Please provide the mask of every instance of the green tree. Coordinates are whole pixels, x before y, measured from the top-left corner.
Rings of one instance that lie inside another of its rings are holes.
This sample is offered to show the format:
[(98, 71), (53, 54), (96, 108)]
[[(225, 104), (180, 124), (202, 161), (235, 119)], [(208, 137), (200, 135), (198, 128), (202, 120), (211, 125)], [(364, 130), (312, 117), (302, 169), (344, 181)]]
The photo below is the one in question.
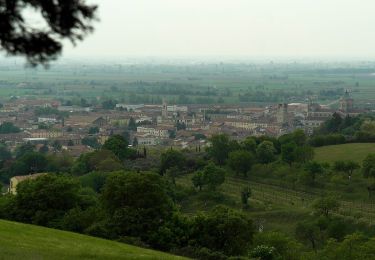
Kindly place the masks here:
[(244, 187), (243, 187), (241, 191), (241, 201), (244, 207), (247, 207), (248, 205), (248, 201), (251, 196), (252, 192), (251, 188), (248, 186)]
[(347, 161), (335, 161), (334, 164), (333, 168), (335, 171), (342, 172), (346, 173), (349, 179), (350, 180), (354, 171), (360, 168), (360, 165), (357, 163), (351, 160)]
[(16, 220), (23, 222), (49, 226), (55, 226), (56, 221), (62, 218), (66, 211), (80, 205), (79, 186), (78, 182), (72, 178), (67, 176), (50, 174), (46, 174), (35, 179), (21, 182), (17, 187), (17, 195), (15, 196), (13, 213)]
[(193, 186), (200, 189), (198, 190), (202, 190), (203, 187), (207, 185), (210, 190), (216, 190), (217, 187), (224, 183), (225, 179), (225, 171), (221, 168), (214, 165), (216, 164), (210, 163), (204, 167), (203, 170), (197, 171), (192, 178)]
[(3, 162), (12, 158), (12, 155), (8, 148), (5, 145), (1, 144), (0, 145), (0, 162)]
[(179, 151), (170, 149), (165, 152), (161, 154), (161, 159), (160, 172), (162, 175), (166, 173), (167, 170), (174, 167), (180, 170), (181, 171), (185, 166), (185, 164), (186, 160), (184, 155)]
[(225, 171), (221, 168), (216, 166), (212, 163), (209, 163), (209, 164), (205, 166), (203, 170), (204, 178), (206, 182), (208, 187), (212, 190), (216, 190), (217, 187), (224, 183), (225, 179)]
[(265, 245), (260, 245), (256, 247), (250, 252), (250, 256), (255, 259), (264, 260), (272, 260), (277, 259), (276, 253), (276, 249), (274, 247)]
[(375, 154), (369, 154), (363, 161), (362, 166), (362, 170), (365, 177), (371, 177), (375, 178)]
[(280, 259), (297, 260), (301, 259), (301, 253), (303, 246), (298, 242), (282, 233), (276, 232), (260, 232), (254, 235), (253, 247), (255, 248), (258, 246), (264, 245), (275, 249), (273, 252), (273, 256), (276, 259)]
[(281, 156), (282, 160), (291, 166), (292, 164), (296, 159), (296, 153), (297, 145), (294, 143), (286, 143), (288, 144), (283, 144), (281, 147)]
[(99, 133), (99, 127), (95, 126), (96, 127), (90, 127), (88, 133), (91, 134), (95, 134)]
[(131, 149), (128, 148), (128, 143), (126, 139), (123, 136), (119, 135), (113, 135), (106, 141), (102, 147), (104, 149), (111, 151), (121, 160), (123, 160), (131, 157), (134, 153)]
[(49, 152), (49, 150), (48, 145), (45, 144), (39, 148), (39, 152), (43, 154), (45, 154)]
[(203, 171), (199, 171), (195, 172), (192, 178), (192, 180), (193, 186), (197, 188), (201, 191), (202, 189), (206, 184), (206, 180), (205, 180)]
[(152, 233), (156, 231), (161, 226), (166, 222), (170, 220), (174, 211), (174, 206), (171, 199), (168, 194), (168, 188), (163, 178), (159, 175), (151, 173), (118, 172), (120, 173), (113, 173), (108, 176), (102, 191), (101, 197), (104, 207), (109, 214), (112, 231), (114, 235), (121, 236), (125, 236), (140, 237), (147, 242)]
[(303, 146), (298, 146), (295, 151), (295, 161), (298, 162), (302, 163), (306, 163), (312, 160), (313, 160), (314, 156), (314, 150), (311, 146), (305, 145)]
[(128, 124), (128, 130), (135, 131), (137, 130), (137, 125), (133, 117), (131, 117)]
[(325, 197), (318, 199), (313, 203), (313, 207), (317, 214), (322, 215), (326, 217), (328, 217), (332, 211), (336, 211), (339, 209), (340, 205), (336, 198), (329, 196), (331, 197)]
[(35, 148), (35, 146), (29, 142), (26, 143), (21, 145), (17, 147), (15, 153), (16, 159), (17, 159), (30, 152), (33, 152)]
[(235, 150), (237, 151), (230, 152), (229, 155), (227, 162), (230, 168), (237, 174), (241, 174), (246, 177), (248, 172), (251, 168), (254, 163), (255, 160), (253, 155), (249, 152), (244, 150)]
[(191, 244), (200, 247), (204, 247), (214, 251), (218, 251), (223, 253), (228, 256), (236, 256), (244, 254), (249, 248), (251, 244), (254, 232), (252, 220), (247, 215), (222, 207), (218, 207), (206, 213), (201, 213), (193, 219), (191, 240)]
[(99, 149), (101, 145), (99, 143), (96, 137), (90, 137), (86, 136), (88, 137), (84, 137), (81, 142), (82, 142), (83, 145), (86, 145), (91, 147), (95, 149)]
[(260, 143), (256, 150), (257, 157), (259, 161), (259, 162), (264, 163), (264, 164), (273, 162), (275, 160), (275, 156), (276, 150), (273, 143), (270, 141), (264, 141)]
[(310, 175), (313, 182), (315, 182), (316, 177), (318, 174), (322, 174), (324, 171), (324, 170), (323, 166), (319, 163), (315, 161), (310, 161), (312, 162), (308, 162), (305, 166), (305, 169), (309, 174)]
[[(14, 0), (11, 5), (7, 2), (0, 2), (1, 29), (0, 40), (0, 44), (1, 48), (11, 55), (22, 55), (26, 57), (29, 63), (33, 65), (44, 64), (56, 59), (62, 52), (62, 44), (64, 40), (69, 40), (74, 43), (83, 39), (89, 33), (93, 30), (92, 23), (96, 16), (96, 6), (88, 5), (85, 1), (77, 0), (65, 1), (59, 2), (39, 0), (34, 1), (18, 0)], [(41, 18), (43, 26), (33, 28), (33, 24), (27, 22), (27, 13), (30, 8), (34, 9)]]
[(29, 173), (37, 173), (44, 172), (46, 168), (48, 162), (46, 159), (45, 155), (41, 154), (43, 153), (33, 152), (29, 152), (17, 160), (20, 162), (25, 164), (23, 165), (26, 165), (28, 174)]
[(209, 139), (211, 143), (211, 145), (208, 149), (209, 154), (219, 165), (223, 165), (227, 159), (230, 151), (230, 143), (229, 138), (227, 135), (223, 134), (217, 134), (219, 135), (214, 135)]
[(252, 153), (255, 154), (256, 152), (257, 145), (255, 140), (254, 138), (250, 136), (251, 137), (247, 137), (242, 143), (242, 145), (243, 149), (247, 150), (247, 151)]
[(318, 227), (313, 222), (309, 221), (304, 221), (306, 222), (301, 222), (297, 224), (295, 232), (297, 238), (303, 241), (306, 241), (310, 243), (313, 250), (317, 251), (318, 242), (320, 241), (320, 232)]
[(12, 124), (14, 123), (9, 122), (5, 122), (0, 125), (0, 134), (6, 134), (15, 133), (19, 133), (21, 130), (17, 127)]

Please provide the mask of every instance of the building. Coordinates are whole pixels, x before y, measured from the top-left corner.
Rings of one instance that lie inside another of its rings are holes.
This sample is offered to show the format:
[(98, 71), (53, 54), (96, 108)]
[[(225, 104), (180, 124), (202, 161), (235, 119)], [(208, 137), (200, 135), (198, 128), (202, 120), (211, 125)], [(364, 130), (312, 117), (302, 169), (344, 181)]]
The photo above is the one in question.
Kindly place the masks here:
[(169, 136), (169, 130), (165, 128), (157, 127), (145, 127), (139, 126), (141, 127), (137, 127), (137, 133), (140, 134), (148, 134), (155, 137), (166, 138), (170, 137)]
[(288, 104), (284, 104), (279, 104), (278, 107), (276, 114), (277, 123), (282, 124), (284, 124), (288, 122)]
[(15, 176), (10, 179), (9, 189), (8, 190), (10, 194), (16, 195), (17, 193), (17, 188), (18, 184), (26, 180), (35, 179), (43, 175), (46, 175), (46, 173), (38, 173), (36, 174), (27, 175), (21, 176)]
[(351, 98), (348, 90), (346, 90), (344, 95), (340, 100), (340, 110), (343, 112), (347, 113), (353, 110), (353, 106), (354, 102), (353, 98)]

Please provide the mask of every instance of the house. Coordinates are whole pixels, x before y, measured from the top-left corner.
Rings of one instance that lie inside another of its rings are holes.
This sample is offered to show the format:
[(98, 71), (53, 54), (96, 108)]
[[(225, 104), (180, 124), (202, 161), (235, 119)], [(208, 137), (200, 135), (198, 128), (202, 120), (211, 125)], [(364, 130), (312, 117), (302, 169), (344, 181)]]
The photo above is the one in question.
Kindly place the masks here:
[(39, 173), (35, 174), (20, 176), (15, 176), (10, 179), (10, 183), (9, 188), (8, 190), (10, 194), (16, 195), (17, 193), (17, 188), (18, 184), (26, 180), (35, 179), (43, 175), (45, 175), (48, 173)]
[(169, 129), (160, 127), (137, 127), (137, 133), (140, 134), (148, 134), (152, 136), (164, 138), (168, 138), (169, 136)]

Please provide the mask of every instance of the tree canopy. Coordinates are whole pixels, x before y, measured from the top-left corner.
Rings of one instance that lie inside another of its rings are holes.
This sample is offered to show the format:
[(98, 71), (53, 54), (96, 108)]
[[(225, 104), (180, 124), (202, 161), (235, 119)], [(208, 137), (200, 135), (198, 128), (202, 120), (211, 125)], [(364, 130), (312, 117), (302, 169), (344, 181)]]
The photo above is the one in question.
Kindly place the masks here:
[[(34, 65), (41, 64), (46, 64), (50, 61), (55, 59), (62, 53), (62, 40), (67, 39), (75, 44), (77, 40), (82, 40), (87, 34), (93, 30), (92, 22), (95, 18), (97, 6), (87, 4), (85, 0), (66, 0), (62, 1), (46, 0), (2, 0), (0, 4), (0, 44), (1, 48), (11, 55), (18, 55), (25, 56), (30, 64)], [(26, 10), (32, 10), (40, 13), (46, 25), (41, 28), (36, 28), (30, 25), (27, 21), (27, 17), (25, 16)]]

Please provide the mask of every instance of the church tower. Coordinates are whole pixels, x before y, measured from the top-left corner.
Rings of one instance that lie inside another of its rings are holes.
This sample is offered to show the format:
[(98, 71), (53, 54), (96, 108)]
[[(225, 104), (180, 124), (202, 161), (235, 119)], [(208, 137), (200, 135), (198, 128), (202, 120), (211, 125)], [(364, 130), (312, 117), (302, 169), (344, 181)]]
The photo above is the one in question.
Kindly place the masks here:
[(165, 100), (166, 99), (163, 99), (162, 112), (162, 119), (167, 119), (168, 117), (168, 111), (167, 104)]
[(353, 97), (352, 99), (348, 90), (346, 90), (344, 95), (340, 100), (340, 110), (344, 112), (348, 112), (352, 110), (353, 108), (353, 104), (354, 102)]

